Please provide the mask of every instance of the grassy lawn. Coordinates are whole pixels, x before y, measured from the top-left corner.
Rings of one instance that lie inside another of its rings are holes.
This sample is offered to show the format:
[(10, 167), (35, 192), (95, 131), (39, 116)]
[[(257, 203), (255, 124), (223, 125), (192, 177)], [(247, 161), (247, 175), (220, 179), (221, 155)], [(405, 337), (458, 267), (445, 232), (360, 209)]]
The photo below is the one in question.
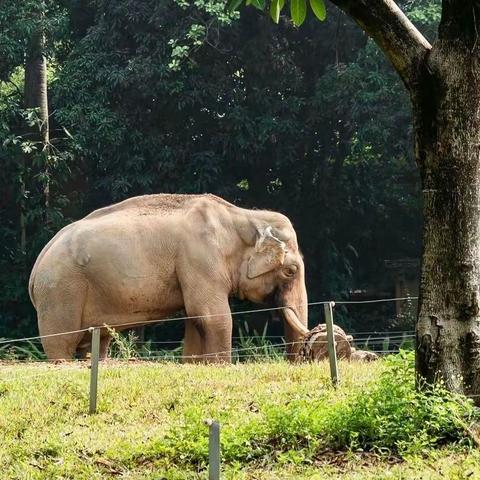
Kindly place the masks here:
[[(471, 407), (453, 402), (433, 402), (426, 407), (409, 386), (401, 389), (402, 373), (394, 372), (385, 385), (378, 387), (388, 367), (384, 361), (368, 364), (341, 363), (342, 385), (336, 390), (330, 386), (328, 364), (292, 365), (282, 362), (241, 364), (230, 366), (195, 366), (170, 363), (133, 363), (111, 361), (100, 366), (98, 414), (87, 415), (89, 370), (81, 364), (57, 366), (42, 364), (0, 365), (0, 479), (87, 479), (114, 478), (137, 479), (206, 479), (208, 429), (202, 422), (207, 418), (218, 418), (222, 424), (223, 472), (226, 479), (401, 479), (480, 479), (480, 455), (472, 446), (466, 433), (472, 414)], [(398, 380), (389, 391), (388, 382), (398, 374)], [(419, 412), (410, 417), (409, 408)]]

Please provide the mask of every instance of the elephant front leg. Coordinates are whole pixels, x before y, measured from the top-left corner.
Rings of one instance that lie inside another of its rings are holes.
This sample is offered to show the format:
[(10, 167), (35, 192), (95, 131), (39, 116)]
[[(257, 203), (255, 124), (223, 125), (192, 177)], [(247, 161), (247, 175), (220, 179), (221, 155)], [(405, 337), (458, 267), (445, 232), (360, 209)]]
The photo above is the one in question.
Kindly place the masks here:
[(206, 318), (203, 322), (203, 330), (205, 334), (203, 345), (203, 358), (205, 363), (231, 363), (232, 343), (232, 320), (230, 315), (226, 316), (222, 315), (221, 317)]
[(227, 298), (224, 302), (208, 306), (195, 304), (186, 308), (188, 316), (197, 317), (186, 321), (184, 349), (184, 361), (194, 363), (231, 363), (232, 337), (232, 319)]

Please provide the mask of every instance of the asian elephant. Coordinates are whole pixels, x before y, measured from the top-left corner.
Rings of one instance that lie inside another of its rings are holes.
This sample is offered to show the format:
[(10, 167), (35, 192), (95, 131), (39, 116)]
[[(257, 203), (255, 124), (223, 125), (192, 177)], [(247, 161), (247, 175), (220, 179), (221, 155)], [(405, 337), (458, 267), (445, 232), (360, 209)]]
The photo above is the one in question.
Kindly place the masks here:
[[(231, 362), (232, 322), (228, 298), (234, 296), (254, 302), (290, 307), (283, 309), (286, 343), (299, 341), (307, 331), (307, 298), (303, 260), (299, 250), (296, 234), (289, 219), (278, 212), (241, 209), (211, 194), (199, 195), (156, 194), (135, 197), (98, 210), (60, 230), (43, 249), (37, 259), (30, 276), (29, 291), (32, 302), (37, 310), (39, 331), (42, 336), (107, 324), (121, 330), (153, 320), (165, 318), (182, 309), (195, 319), (185, 320), (184, 355), (187, 361)], [(41, 339), (48, 359), (69, 359), (88, 350), (92, 335), (86, 331)], [(101, 357), (106, 357), (110, 338), (107, 331), (102, 328)], [(293, 357), (298, 349), (287, 344), (288, 353)]]

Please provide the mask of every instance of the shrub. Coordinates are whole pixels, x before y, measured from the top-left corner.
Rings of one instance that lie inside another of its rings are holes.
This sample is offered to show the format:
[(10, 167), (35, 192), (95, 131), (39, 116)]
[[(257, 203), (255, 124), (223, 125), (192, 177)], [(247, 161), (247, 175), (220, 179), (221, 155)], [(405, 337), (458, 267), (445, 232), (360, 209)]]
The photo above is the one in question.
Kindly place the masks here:
[(400, 351), (399, 354), (387, 357), (385, 370), (377, 382), (372, 383), (352, 397), (345, 405), (340, 404), (326, 422), (326, 431), (330, 437), (329, 442), (333, 448), (349, 448), (401, 454), (420, 453), (429, 447), (440, 445), (449, 442), (464, 442), (469, 427), (479, 416), (477, 411), (469, 399), (449, 392), (442, 383), (417, 389), (415, 385), (414, 352)]

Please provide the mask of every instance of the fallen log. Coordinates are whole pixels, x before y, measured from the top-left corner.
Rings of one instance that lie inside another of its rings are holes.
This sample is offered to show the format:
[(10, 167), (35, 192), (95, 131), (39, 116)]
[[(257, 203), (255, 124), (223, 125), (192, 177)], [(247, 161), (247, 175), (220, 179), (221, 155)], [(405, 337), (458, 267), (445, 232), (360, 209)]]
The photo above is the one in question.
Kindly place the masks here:
[[(323, 360), (328, 358), (328, 351), (327, 330), (325, 324), (320, 324), (305, 334), (303, 343), (299, 349), (298, 356), (299, 361), (316, 361)], [(375, 361), (379, 356), (372, 352), (357, 350), (352, 346), (353, 338), (351, 335), (347, 335), (343, 329), (335, 324), (333, 327), (337, 358), (358, 361)]]

